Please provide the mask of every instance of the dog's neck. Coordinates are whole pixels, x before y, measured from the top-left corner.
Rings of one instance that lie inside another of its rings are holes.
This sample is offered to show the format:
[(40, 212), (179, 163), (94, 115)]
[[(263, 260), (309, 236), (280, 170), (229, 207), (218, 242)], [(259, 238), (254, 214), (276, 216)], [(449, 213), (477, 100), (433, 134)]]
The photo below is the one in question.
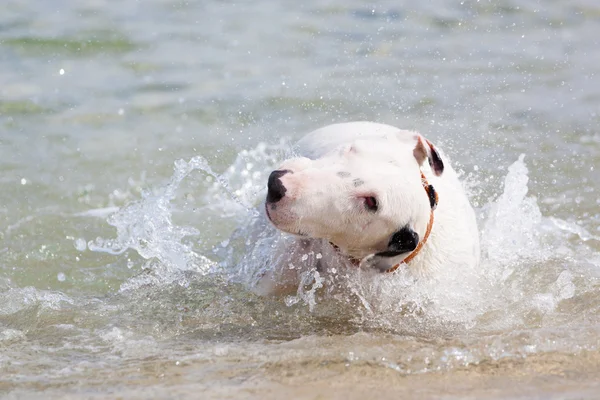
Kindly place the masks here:
[[(419, 241), (416, 247), (405, 259), (383, 272), (389, 273), (394, 271), (402, 264), (407, 264), (418, 255), (426, 243), (430, 235), (434, 221), (434, 212), (437, 206), (439, 198), (437, 193), (432, 185), (431, 186), (422, 171), (421, 174), (421, 182), (427, 194), (431, 207), (429, 220), (425, 234), (422, 240)], [(350, 263), (355, 266), (359, 266), (361, 261), (360, 259), (351, 256), (345, 255)], [(328, 242), (337, 252), (341, 253), (341, 249), (332, 242)]]

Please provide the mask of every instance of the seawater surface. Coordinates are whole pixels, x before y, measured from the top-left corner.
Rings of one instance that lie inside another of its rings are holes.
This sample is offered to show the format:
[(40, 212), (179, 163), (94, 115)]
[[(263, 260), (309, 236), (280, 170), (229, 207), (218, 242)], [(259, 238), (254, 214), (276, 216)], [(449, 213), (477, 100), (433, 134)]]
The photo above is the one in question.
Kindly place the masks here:
[[(595, 2), (482, 1), (410, 3), (341, 1), (289, 3), (270, 0), (250, 2), (84, 1), (7, 0), (0, 17), (0, 392), (8, 398), (202, 397), (271, 398), (363, 398), (375, 393), (384, 398), (595, 398), (600, 392), (600, 226), (599, 199), (600, 9)], [(482, 266), (476, 271), (443, 271), (429, 280), (417, 280), (405, 273), (374, 276), (359, 270), (339, 271), (334, 292), (321, 275), (309, 272), (295, 296), (262, 299), (248, 287), (268, 265), (269, 249), (278, 234), (267, 225), (258, 237), (253, 234), (268, 174), (303, 133), (334, 121), (370, 119), (420, 131), (445, 151), (460, 174), (477, 213), (482, 245)]]

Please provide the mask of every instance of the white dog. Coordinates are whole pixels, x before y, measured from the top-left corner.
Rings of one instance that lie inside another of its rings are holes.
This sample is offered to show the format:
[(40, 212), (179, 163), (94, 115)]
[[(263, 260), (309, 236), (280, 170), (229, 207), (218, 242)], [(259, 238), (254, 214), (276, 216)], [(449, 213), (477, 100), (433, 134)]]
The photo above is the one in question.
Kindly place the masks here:
[(474, 212), (454, 171), (430, 142), (417, 133), (371, 122), (352, 122), (327, 126), (312, 132), (299, 141), (295, 150), (300, 157), (287, 160), (269, 176), (265, 213), (274, 226), (287, 234), (277, 243), (270, 270), (260, 280), (257, 288), (260, 293), (284, 293), (299, 287), (301, 272), (314, 268), (321, 273), (334, 273), (343, 268), (362, 268), (382, 272), (392, 272), (398, 268), (406, 268), (418, 275), (427, 275), (441, 268), (476, 267), (479, 262), (479, 240)]

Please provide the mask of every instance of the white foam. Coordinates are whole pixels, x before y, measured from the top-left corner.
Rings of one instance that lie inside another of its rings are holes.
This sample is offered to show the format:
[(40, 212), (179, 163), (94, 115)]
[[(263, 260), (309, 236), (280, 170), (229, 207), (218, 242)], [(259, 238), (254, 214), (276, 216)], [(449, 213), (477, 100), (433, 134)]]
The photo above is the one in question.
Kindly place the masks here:
[(117, 327), (111, 327), (113, 328), (98, 331), (97, 333), (100, 338), (112, 347), (112, 352), (127, 357), (147, 357), (158, 354), (158, 347), (156, 341), (150, 336), (145, 336), (141, 337), (128, 330), (124, 330)]

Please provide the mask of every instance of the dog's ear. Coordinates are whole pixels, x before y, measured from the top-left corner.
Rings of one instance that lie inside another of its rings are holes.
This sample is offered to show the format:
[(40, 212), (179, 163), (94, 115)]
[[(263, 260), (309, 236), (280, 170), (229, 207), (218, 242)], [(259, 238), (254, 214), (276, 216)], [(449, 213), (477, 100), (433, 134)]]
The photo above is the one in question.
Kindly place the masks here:
[(361, 262), (361, 267), (373, 268), (381, 272), (385, 272), (399, 262), (395, 259), (401, 255), (415, 250), (419, 242), (419, 235), (407, 225), (393, 234), (388, 244), (387, 250), (382, 252), (376, 253), (366, 257)]
[(426, 157), (427, 158), (430, 166), (436, 176), (442, 175), (444, 169), (444, 165), (442, 160), (437, 150), (433, 144), (428, 140), (421, 135), (417, 135), (417, 144), (413, 152), (414, 155), (419, 165), (422, 165)]

